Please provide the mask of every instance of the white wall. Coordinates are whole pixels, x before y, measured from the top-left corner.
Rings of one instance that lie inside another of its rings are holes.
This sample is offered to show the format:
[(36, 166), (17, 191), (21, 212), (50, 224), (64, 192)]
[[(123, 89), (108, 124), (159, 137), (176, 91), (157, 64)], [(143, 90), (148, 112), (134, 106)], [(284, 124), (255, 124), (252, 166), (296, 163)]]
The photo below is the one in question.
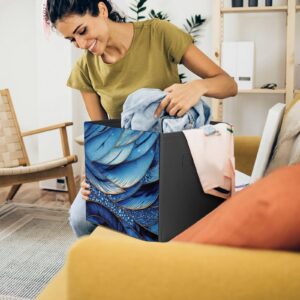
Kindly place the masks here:
[[(41, 15), (42, 1), (28, 0), (19, 1), (15, 0), (8, 1), (0, 0), (0, 34), (1, 38), (0, 57), (0, 88), (9, 88), (11, 93), (16, 112), (22, 132), (24, 131), (72, 120), (72, 105), (71, 90), (66, 87), (65, 83), (71, 67), (71, 47), (55, 34), (52, 34), (50, 40), (46, 39), (42, 29)], [(25, 138), (26, 147), (32, 163), (56, 158), (62, 155), (59, 131)], [(73, 131), (69, 129), (70, 140), (72, 149)]]
[[(41, 14), (42, 0), (36, 2), (36, 11), (35, 15), (36, 25), (36, 35), (37, 55), (35, 58), (35, 64), (37, 68), (36, 87), (37, 104), (36, 112), (38, 116), (38, 123), (39, 127), (44, 127), (52, 124), (56, 124), (69, 121), (72, 121), (72, 90), (66, 87), (66, 83), (71, 65), (71, 45), (54, 32), (50, 36), (48, 40), (43, 31), (41, 19)], [(58, 130), (39, 135), (39, 159), (42, 161), (53, 159), (62, 156), (60, 136)], [(70, 143), (72, 148), (73, 139), (71, 126), (68, 129)]]
[[(35, 0), (12, 0), (8, 1), (4, 0), (0, 0), (0, 89), (9, 88), (12, 98), (17, 116), (20, 124), (21, 130), (25, 131), (37, 127), (38, 121), (38, 116), (36, 112), (37, 100), (36, 102), (37, 86), (36, 80), (37, 72), (37, 65), (36, 61), (37, 51), (36, 43), (35, 4)], [(37, 138), (26, 138), (26, 145), (30, 150), (30, 157), (32, 161), (37, 161), (38, 157), (38, 145)]]

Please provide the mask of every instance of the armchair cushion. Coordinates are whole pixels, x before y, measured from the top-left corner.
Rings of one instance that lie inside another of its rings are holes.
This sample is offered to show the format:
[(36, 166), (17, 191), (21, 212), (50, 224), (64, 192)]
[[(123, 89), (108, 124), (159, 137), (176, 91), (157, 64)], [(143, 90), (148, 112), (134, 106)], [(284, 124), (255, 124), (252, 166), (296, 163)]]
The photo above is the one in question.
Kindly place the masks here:
[(300, 164), (279, 169), (245, 189), (226, 201), (208, 215), (176, 237), (174, 240), (190, 242), (232, 246), (271, 249), (300, 250), (300, 195), (299, 190)]

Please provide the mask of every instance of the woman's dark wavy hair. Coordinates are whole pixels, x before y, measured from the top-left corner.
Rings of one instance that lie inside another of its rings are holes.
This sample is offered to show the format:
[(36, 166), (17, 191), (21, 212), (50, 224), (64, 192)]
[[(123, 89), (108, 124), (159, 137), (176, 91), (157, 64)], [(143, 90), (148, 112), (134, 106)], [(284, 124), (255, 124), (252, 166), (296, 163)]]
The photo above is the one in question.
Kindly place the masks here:
[(82, 16), (88, 13), (95, 17), (99, 15), (99, 11), (98, 4), (99, 2), (103, 2), (107, 7), (109, 15), (109, 19), (116, 22), (125, 22), (125, 18), (124, 18), (117, 12), (113, 10), (111, 5), (109, 1), (105, 0), (51, 0), (47, 0), (46, 13), (46, 18), (54, 25), (58, 20), (62, 20), (64, 17), (72, 15), (77, 14)]

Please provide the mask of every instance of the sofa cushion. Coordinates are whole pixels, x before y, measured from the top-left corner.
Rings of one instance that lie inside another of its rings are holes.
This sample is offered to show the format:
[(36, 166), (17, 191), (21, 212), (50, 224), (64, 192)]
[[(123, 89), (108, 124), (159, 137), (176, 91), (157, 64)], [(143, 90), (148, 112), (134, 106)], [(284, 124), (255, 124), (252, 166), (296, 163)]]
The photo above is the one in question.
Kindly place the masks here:
[(237, 193), (205, 217), (173, 239), (176, 241), (181, 241), (253, 248), (295, 250), (300, 248), (300, 194), (299, 190), (300, 186), (300, 164), (298, 164), (277, 170), (252, 185)]
[(235, 136), (234, 139), (234, 152), (235, 157), (236, 169), (243, 173), (247, 174), (247, 175), (251, 176), (251, 175), (256, 158), (260, 143), (261, 137), (259, 136)]

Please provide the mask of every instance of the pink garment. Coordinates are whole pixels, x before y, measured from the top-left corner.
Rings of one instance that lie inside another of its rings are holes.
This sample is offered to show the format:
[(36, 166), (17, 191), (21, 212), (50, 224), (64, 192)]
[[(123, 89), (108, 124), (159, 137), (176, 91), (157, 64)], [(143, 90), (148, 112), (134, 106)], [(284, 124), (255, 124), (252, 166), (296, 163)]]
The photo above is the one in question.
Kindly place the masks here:
[[(227, 198), (233, 194), (235, 190), (235, 173), (234, 144), (232, 126), (224, 123), (220, 123), (215, 125), (206, 125), (198, 129), (192, 129), (183, 131), (187, 140), (195, 166), (203, 189), (205, 193), (224, 198)], [(226, 195), (214, 189), (216, 188), (221, 188), (230, 192)], [(216, 132), (209, 135), (206, 130), (207, 126), (211, 129), (215, 130)]]

